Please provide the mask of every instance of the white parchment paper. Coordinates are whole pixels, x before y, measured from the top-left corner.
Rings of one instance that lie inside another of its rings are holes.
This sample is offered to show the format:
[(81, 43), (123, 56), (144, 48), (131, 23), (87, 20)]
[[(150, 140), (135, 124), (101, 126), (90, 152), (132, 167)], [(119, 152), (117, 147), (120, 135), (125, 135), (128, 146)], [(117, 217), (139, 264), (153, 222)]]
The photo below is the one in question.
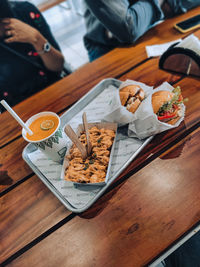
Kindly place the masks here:
[[(158, 121), (156, 116), (153, 112), (150, 104), (152, 87), (149, 87), (150, 92), (147, 98), (142, 103), (147, 101), (148, 105), (142, 105), (141, 111), (137, 113), (137, 116), (135, 122), (130, 124), (128, 130), (128, 126), (125, 126), (118, 128), (118, 132), (114, 149), (114, 154), (112, 159), (111, 170), (108, 182), (116, 172), (124, 166), (130, 158), (143, 144), (145, 140), (139, 140), (145, 137), (158, 133), (157, 122), (159, 127), (159, 132), (164, 130), (178, 126), (180, 122), (179, 122), (174, 126), (163, 125)], [(62, 165), (54, 162), (43, 154), (39, 149), (33, 152), (28, 154), (29, 159), (48, 180), (52, 185), (66, 200), (69, 203), (76, 209), (83, 209), (91, 202), (102, 188), (102, 186), (81, 185), (75, 186), (72, 182), (61, 179), (61, 175)], [(87, 114), (88, 122), (97, 122), (103, 120), (105, 112), (108, 112), (110, 107), (110, 103), (113, 99), (113, 95), (120, 89), (112, 85), (108, 87), (92, 101), (80, 112), (68, 122), (74, 130), (82, 123), (82, 115), (84, 111)], [(165, 82), (163, 85), (155, 90), (171, 90), (174, 88)], [(71, 143), (68, 139), (68, 148)], [(132, 138), (138, 135), (140, 138)], [(140, 115), (142, 115), (142, 120), (140, 116)]]
[[(102, 188), (101, 186), (90, 186), (85, 185), (75, 186), (72, 182), (61, 179), (61, 175), (62, 165), (56, 163), (49, 159), (40, 151), (36, 149), (36, 151), (28, 154), (29, 158), (32, 162), (45, 176), (48, 180), (63, 196), (72, 206), (78, 209), (84, 208), (96, 195)], [(144, 141), (134, 138), (128, 137), (127, 133), (128, 129), (127, 127), (121, 127), (118, 131), (117, 137), (114, 149), (114, 154), (112, 159), (111, 170), (108, 182), (112, 177), (130, 158), (142, 145)], [(108, 110), (109, 104), (113, 96), (113, 92), (119, 89), (113, 86), (110, 86), (101, 93), (88, 105), (80, 112), (74, 117), (70, 120), (68, 124), (75, 130), (82, 121), (82, 115), (85, 110), (89, 122), (94, 122), (101, 121), (104, 116), (104, 112)], [(70, 145), (70, 141), (69, 139), (68, 145)]]
[[(165, 123), (161, 122), (157, 119), (157, 115), (153, 112), (152, 103), (152, 94), (151, 94), (143, 101), (138, 112), (137, 113), (137, 119), (133, 122), (129, 124), (128, 133), (129, 137), (136, 137), (140, 139), (142, 139), (159, 133), (176, 127), (181, 123), (184, 118), (184, 114), (183, 115), (176, 124), (172, 125)], [(153, 93), (157, 91), (163, 90), (172, 91), (174, 88), (169, 83), (165, 82), (164, 83), (153, 91)], [(183, 104), (183, 113), (186, 113), (185, 112), (185, 107)]]
[(126, 81), (122, 83), (118, 90), (114, 90), (113, 93), (111, 101), (110, 101), (107, 109), (103, 118), (106, 121), (111, 122), (115, 122), (119, 124), (120, 125), (124, 125), (134, 121), (137, 119), (137, 113), (139, 112), (141, 104), (140, 105), (134, 114), (130, 112), (125, 108), (127, 107), (122, 106), (120, 99), (119, 92), (119, 90), (129, 85), (138, 85), (144, 90), (145, 94), (145, 98), (150, 94), (152, 93), (153, 89), (153, 87), (151, 86), (147, 86), (146, 84), (139, 82), (131, 80), (126, 80)]

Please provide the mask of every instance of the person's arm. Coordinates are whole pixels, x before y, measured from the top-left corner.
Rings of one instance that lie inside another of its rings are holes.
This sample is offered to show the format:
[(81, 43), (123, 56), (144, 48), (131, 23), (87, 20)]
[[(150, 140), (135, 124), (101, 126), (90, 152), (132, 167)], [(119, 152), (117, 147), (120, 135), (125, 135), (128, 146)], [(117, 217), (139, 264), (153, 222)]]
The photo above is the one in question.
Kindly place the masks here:
[[(5, 40), (6, 43), (19, 42), (32, 44), (35, 49), (35, 50), (39, 52), (43, 50), (43, 46), (48, 40), (35, 28), (17, 19), (13, 18), (6, 18), (2, 20), (7, 38)], [(49, 52), (43, 53), (38, 53), (41, 58), (44, 64), (47, 69), (52, 71), (59, 72), (63, 69), (64, 62), (64, 58), (60, 51), (51, 46), (51, 48)]]
[(131, 5), (130, 5), (128, 0), (122, 0), (118, 1), (114, 0), (100, 0), (96, 1), (92, 0), (85, 0), (88, 7), (91, 11), (105, 27), (107, 29), (122, 43), (131, 43), (135, 41), (149, 29), (154, 23), (163, 18), (163, 14), (161, 10), (157, 1), (155, 0), (147, 1), (149, 0), (142, 0), (138, 1)]
[(167, 0), (167, 2), (169, 5), (171, 9), (172, 13), (172, 15), (175, 15), (187, 12), (189, 10), (198, 6), (200, 6), (200, 0), (187, 0), (181, 1)]

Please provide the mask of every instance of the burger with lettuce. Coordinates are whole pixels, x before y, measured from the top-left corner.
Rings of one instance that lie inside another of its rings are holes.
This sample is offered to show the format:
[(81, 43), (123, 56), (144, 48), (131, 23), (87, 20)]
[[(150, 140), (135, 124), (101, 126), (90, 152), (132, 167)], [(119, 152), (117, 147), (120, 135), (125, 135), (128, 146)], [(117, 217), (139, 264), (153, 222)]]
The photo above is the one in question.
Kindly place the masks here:
[(180, 86), (177, 87), (172, 90), (174, 91), (167, 91), (163, 90), (155, 92), (152, 96), (152, 105), (154, 113), (156, 114), (159, 121), (173, 125), (184, 115), (184, 107), (183, 103), (187, 100), (182, 97)]

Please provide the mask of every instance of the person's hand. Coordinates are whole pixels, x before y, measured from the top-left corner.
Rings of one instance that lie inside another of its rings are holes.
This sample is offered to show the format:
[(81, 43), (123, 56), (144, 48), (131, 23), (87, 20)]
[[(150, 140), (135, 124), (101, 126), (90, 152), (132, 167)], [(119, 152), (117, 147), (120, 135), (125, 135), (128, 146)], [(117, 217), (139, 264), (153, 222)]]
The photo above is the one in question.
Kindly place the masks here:
[(60, 51), (52, 47), (48, 53), (40, 53), (41, 51), (43, 52), (44, 45), (47, 41), (47, 40), (38, 30), (23, 22), (17, 19), (13, 18), (5, 18), (0, 21), (0, 22), (3, 26), (3, 30), (4, 36), (5, 37), (4, 42), (9, 43), (17, 42), (22, 43), (27, 43), (31, 44), (42, 60), (44, 64), (44, 65), (47, 69), (55, 72), (59, 72), (62, 71), (64, 63), (64, 58)]
[(5, 42), (9, 43), (16, 42), (27, 43), (34, 44), (37, 40), (37, 31), (36, 29), (21, 21), (17, 19), (13, 18), (4, 18), (6, 19), (2, 19), (1, 22), (3, 25), (5, 32), (5, 36), (7, 37), (5, 40)]

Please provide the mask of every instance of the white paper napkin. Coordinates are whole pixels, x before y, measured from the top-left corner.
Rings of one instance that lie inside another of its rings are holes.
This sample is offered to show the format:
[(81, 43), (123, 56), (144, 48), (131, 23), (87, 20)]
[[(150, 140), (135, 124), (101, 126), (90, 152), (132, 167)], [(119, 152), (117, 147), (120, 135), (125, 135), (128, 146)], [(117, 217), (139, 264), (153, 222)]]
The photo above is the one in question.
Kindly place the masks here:
[(172, 45), (176, 43), (181, 41), (183, 39), (179, 39), (174, 41), (173, 41), (157, 45), (146, 46), (146, 51), (148, 58), (151, 57), (156, 57), (160, 56)]
[(200, 54), (200, 40), (193, 34), (190, 35), (183, 40), (183, 41), (176, 45), (176, 47), (188, 48), (188, 49), (192, 50), (198, 54), (199, 56)]

